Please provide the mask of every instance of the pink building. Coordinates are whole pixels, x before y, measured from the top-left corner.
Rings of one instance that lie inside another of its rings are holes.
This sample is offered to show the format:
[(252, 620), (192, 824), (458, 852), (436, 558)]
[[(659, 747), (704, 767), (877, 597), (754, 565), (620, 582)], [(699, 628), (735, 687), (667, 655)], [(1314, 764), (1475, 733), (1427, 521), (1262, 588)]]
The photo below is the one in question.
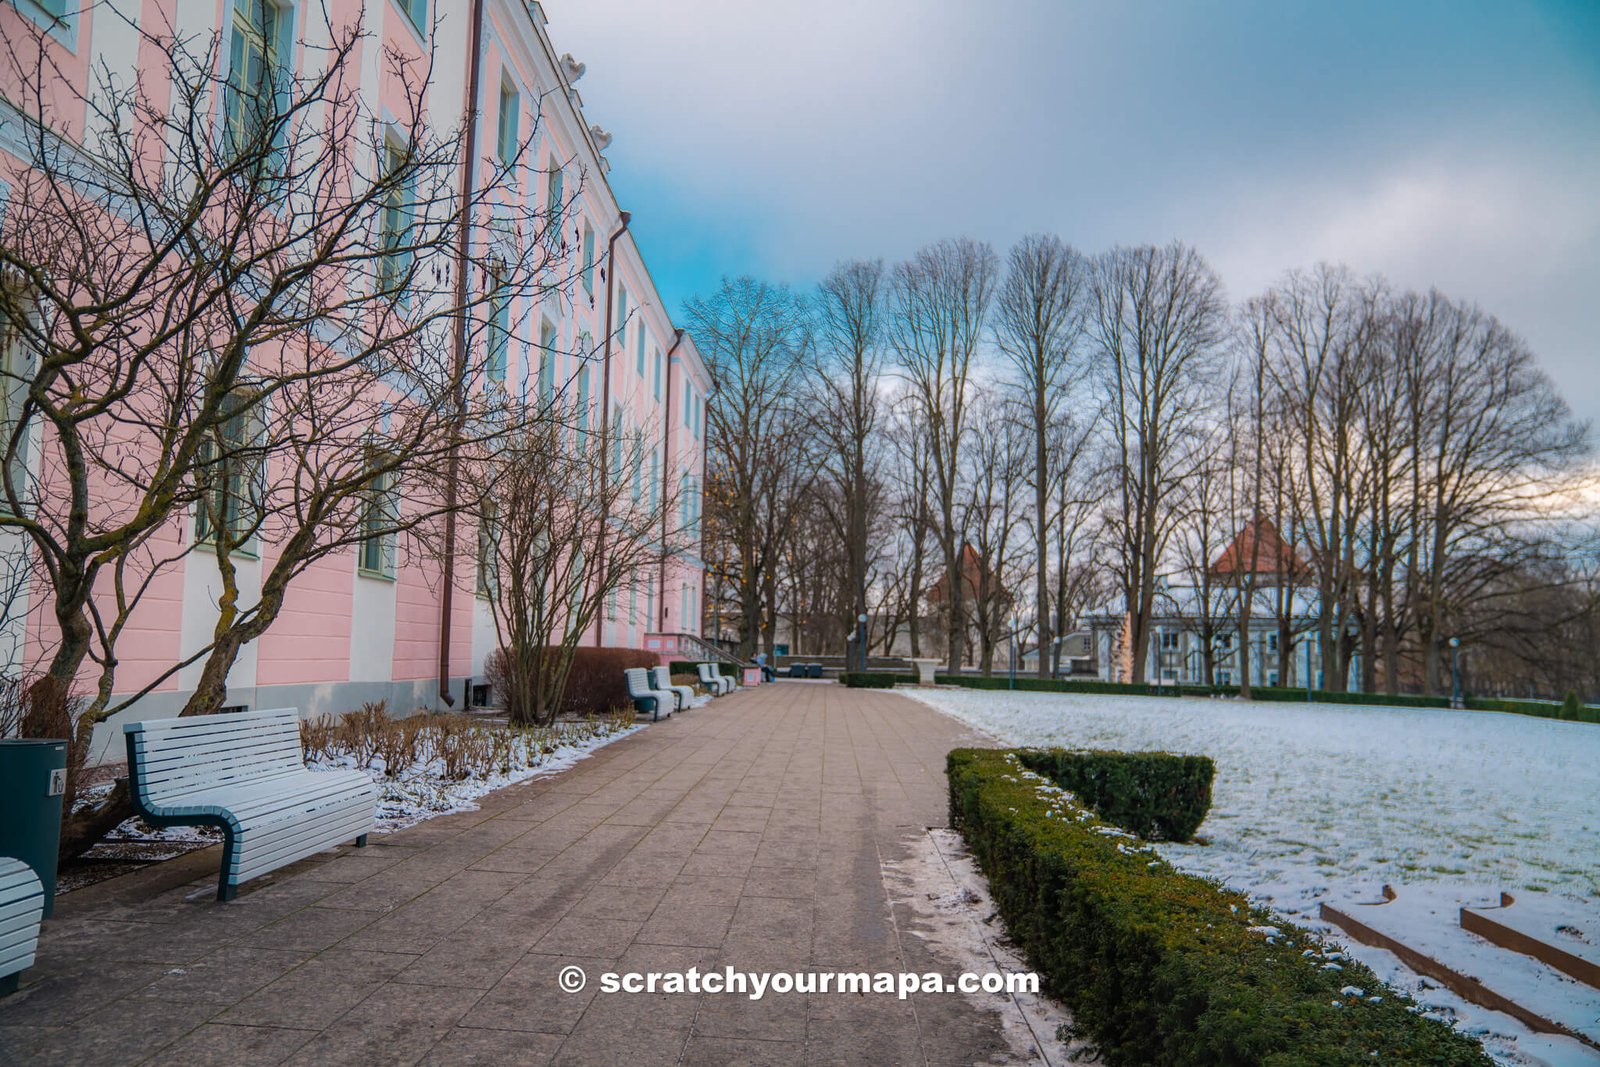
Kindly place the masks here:
[[(528, 145), (529, 177), (518, 186), (530, 209), (565, 203), (560, 232), (581, 264), (574, 286), (536, 302), (515, 297), (500, 311), (510, 339), (501, 374), (507, 391), (565, 390), (592, 415), (590, 426), (608, 419), (647, 435), (660, 478), (683, 486), (681, 525), (697, 530), (709, 375), (691, 339), (674, 326), (607, 179), (609, 137), (585, 118), (576, 82), (583, 68), (554, 51), (541, 4), (522, 0), (469, 0), (436, 7), (425, 0), (377, 0), (364, 5), (366, 24), (383, 48), (434, 58), (429, 111), (455, 123), (476, 84), (477, 166), (509, 138)], [(294, 583), (280, 618), (262, 638), (245, 647), (228, 679), (227, 705), (254, 708), (296, 706), (305, 714), (340, 712), (380, 698), (396, 709), (459, 707), (496, 643), (490, 610), (472, 573), (474, 532), (466, 519), (447, 598), (436, 569), (391, 553), (387, 564), (354, 549), (323, 558)], [(47, 28), (54, 61), (66, 77), (85, 79), (98, 67), (147, 81), (149, 57), (140, 30), (170, 24), (186, 34), (220, 33), (220, 63), (247, 62), (250, 48), (293, 47), (312, 7), (303, 0), (119, 0), (81, 7), (75, 0), (0, 0), (0, 35), (27, 20)], [(207, 553), (190, 552), (160, 575), (118, 646), (117, 691), (136, 693), (206, 644), (216, 620), (217, 567)], [(703, 565), (692, 547), (616, 598), (589, 643), (670, 651), (678, 634), (699, 634)], [(14, 674), (34, 670), (49, 653), (51, 625), (25, 592), (7, 643), (0, 648)], [(175, 713), (196, 684), (198, 664), (178, 671), (110, 723)], [(361, 85), (380, 114), (392, 89), (377, 64), (367, 64)], [(259, 560), (240, 560), (241, 585), (247, 593), (274, 549), (263, 543)], [(192, 519), (162, 532), (177, 553), (196, 535)], [(0, 153), (20, 158), (17, 148), (0, 120)], [(0, 552), (22, 552), (17, 535), (0, 532)], [(55, 119), (69, 137), (82, 136), (83, 120)], [(27, 353), (7, 352), (8, 365), (21, 365)]]

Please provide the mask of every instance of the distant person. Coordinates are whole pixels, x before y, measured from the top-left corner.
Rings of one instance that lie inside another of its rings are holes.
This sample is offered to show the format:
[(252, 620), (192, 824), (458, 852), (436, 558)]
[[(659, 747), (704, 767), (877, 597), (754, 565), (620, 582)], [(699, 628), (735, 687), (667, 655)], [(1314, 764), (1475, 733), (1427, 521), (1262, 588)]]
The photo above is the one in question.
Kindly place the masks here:
[(755, 663), (760, 669), (763, 682), (770, 682), (775, 680), (776, 676), (774, 668), (770, 666), (767, 661), (767, 655), (764, 651), (755, 655)]

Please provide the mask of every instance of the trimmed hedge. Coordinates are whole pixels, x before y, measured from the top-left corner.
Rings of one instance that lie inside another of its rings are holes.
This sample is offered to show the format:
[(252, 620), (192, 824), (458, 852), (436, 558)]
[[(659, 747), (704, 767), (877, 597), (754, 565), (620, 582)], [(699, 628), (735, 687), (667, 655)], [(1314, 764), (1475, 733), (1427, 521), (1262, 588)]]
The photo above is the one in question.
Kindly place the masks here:
[[(698, 661), (683, 661), (669, 661), (668, 665), (669, 671), (672, 675), (683, 674), (695, 675), (695, 684), (698, 684)], [(717, 660), (713, 665), (720, 675), (738, 678), (738, 669), (734, 665)]]
[(1211, 804), (1215, 766), (1210, 757), (1151, 752), (1077, 751), (1060, 749), (1021, 750), (1016, 754), (1024, 766), (1074, 794), (1078, 800), (1106, 821), (1148, 840), (1189, 841), (1204, 819)]
[(882, 671), (883, 672), (845, 672), (840, 675), (841, 680), (848, 688), (893, 688), (897, 683), (914, 681), (914, 677), (903, 673)]
[(1083, 681), (1018, 676), (1014, 680), (1006, 675), (961, 675), (937, 674), (936, 684), (986, 690), (1003, 690), (1097, 694), (1119, 694), (1157, 696), (1211, 696), (1232, 691), (1188, 684), (1184, 686)]
[[(959, 748), (948, 755), (951, 814), (987, 876), (994, 900), (1012, 938), (1024, 949), (1045, 990), (1065, 1003), (1111, 1065), (1299, 1067), (1391, 1063), (1487, 1067), (1491, 1062), (1477, 1043), (1442, 1023), (1416, 1015), (1408, 998), (1383, 986), (1367, 967), (1343, 958), (1331, 969), (1320, 941), (1214, 883), (1178, 872), (1154, 853), (1101, 821), (1067, 794), (1024, 767), (1019, 753)], [(1364, 991), (1359, 997), (1342, 992), (1351, 985)]]
[(1569, 704), (1524, 700), (1489, 698), (1468, 698), (1467, 703), (1469, 708), (1533, 716), (1543, 718), (1600, 724), (1600, 707), (1589, 705), (1578, 705), (1574, 708)]
[[(1007, 676), (958, 675), (940, 674), (935, 677), (938, 684), (984, 690), (1008, 690), (1035, 692), (1237, 698), (1237, 686), (1173, 685), (1118, 683), (1091, 680), (1043, 679), (1036, 676), (1017, 677), (1014, 681)], [(1309, 698), (1305, 688), (1252, 686), (1252, 700), (1268, 702), (1305, 703), (1448, 709), (1450, 704), (1449, 697), (1411, 694), (1392, 694), (1312, 690)], [(1494, 698), (1466, 698), (1467, 709), (1494, 711), (1556, 719), (1572, 718), (1572, 711), (1563, 716), (1563, 704)], [(1600, 707), (1585, 704), (1576, 710), (1576, 721), (1600, 724)], [(908, 676), (890, 676), (909, 681)]]
[(632, 706), (624, 675), (625, 669), (658, 666), (659, 658), (654, 654), (643, 650), (617, 647), (596, 647), (580, 646), (574, 650), (574, 657), (568, 675), (561, 708), (562, 712), (570, 714), (597, 714)]

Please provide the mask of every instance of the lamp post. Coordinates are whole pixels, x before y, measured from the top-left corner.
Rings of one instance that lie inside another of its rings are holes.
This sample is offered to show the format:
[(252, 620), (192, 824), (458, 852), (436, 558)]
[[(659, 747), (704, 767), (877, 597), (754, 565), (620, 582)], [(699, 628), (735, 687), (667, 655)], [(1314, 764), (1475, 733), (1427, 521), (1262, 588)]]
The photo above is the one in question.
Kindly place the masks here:
[(1008, 689), (1015, 689), (1018, 621), (1014, 615), (1010, 621), (1010, 649), (1008, 659), (1009, 674)]
[(868, 617), (866, 613), (861, 613), (857, 619), (857, 644), (859, 651), (859, 670), (865, 673), (868, 669), (867, 660), (867, 629)]
[(1452, 693), (1451, 705), (1452, 709), (1459, 709), (1463, 707), (1459, 662), (1459, 655), (1460, 641), (1458, 637), (1451, 637), (1448, 642), (1451, 653)]

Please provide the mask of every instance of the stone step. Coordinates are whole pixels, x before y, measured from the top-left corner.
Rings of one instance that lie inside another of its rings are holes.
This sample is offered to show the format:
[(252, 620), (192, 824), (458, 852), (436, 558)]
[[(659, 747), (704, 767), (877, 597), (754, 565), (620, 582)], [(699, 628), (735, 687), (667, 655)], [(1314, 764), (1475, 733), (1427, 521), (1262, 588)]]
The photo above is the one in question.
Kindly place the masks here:
[(1600, 997), (1593, 988), (1530, 955), (1513, 951), (1461, 927), (1462, 910), (1481, 911), (1494, 909), (1494, 894), (1473, 895), (1436, 887), (1399, 891), (1385, 885), (1382, 900), (1365, 903), (1322, 904), (1320, 916), (1360, 942), (1391, 952), (1411, 969), (1439, 983), (1470, 1002), (1511, 1016), (1534, 1030), (1571, 1037), (1600, 1050)]
[(1564, 905), (1564, 900), (1540, 894), (1525, 894), (1519, 898), (1503, 892), (1498, 907), (1463, 907), (1459, 915), (1462, 928), (1506, 949), (1528, 955), (1596, 989), (1600, 989), (1600, 915), (1578, 913)]

